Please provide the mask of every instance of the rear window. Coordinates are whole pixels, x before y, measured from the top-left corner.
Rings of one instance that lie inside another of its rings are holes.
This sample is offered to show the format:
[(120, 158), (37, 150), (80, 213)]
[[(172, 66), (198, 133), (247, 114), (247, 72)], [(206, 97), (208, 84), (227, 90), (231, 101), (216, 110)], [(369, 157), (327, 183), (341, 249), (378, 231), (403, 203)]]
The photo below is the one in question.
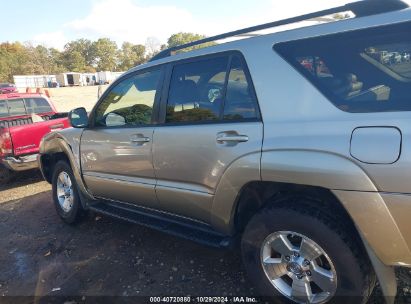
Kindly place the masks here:
[(23, 99), (15, 99), (11, 100), (7, 100), (9, 111), (10, 116), (15, 116), (26, 115), (26, 111)]
[(170, 86), (167, 109), (166, 123), (186, 122), (211, 121), (220, 119), (221, 104), (223, 100), (223, 93), (229, 58), (227, 55), (222, 57), (214, 58), (176, 65), (173, 70)]
[(171, 80), (167, 106), (166, 123), (194, 123), (229, 121), (253, 121), (259, 119), (259, 111), (257, 101), (251, 81), (245, 63), (239, 55), (221, 54), (221, 55), (209, 58), (199, 58), (194, 61), (175, 65), (173, 69)]
[(343, 111), (352, 112), (370, 112), (411, 111), (411, 38), (409, 34), (411, 30), (411, 23), (407, 23), (327, 36), (277, 44), (275, 50), (317, 87), (333, 104)]
[(10, 114), (8, 114), (7, 104), (4, 100), (0, 100), (0, 117), (6, 117)]
[(32, 114), (35, 113), (35, 114), (52, 112), (53, 111), (48, 102), (43, 98), (26, 98), (25, 101), (26, 108), (28, 114)]

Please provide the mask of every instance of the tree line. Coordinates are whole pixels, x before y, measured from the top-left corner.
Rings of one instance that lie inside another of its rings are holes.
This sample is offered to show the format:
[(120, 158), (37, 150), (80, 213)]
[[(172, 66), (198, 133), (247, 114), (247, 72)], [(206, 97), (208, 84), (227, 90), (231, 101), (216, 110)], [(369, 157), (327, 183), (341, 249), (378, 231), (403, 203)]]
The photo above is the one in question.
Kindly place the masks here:
[(29, 43), (11, 42), (0, 43), (0, 82), (13, 82), (13, 75), (58, 74), (64, 72), (89, 72), (93, 73), (97, 71), (125, 71), (135, 66), (143, 63), (147, 61), (160, 50), (179, 45), (204, 38), (204, 35), (189, 33), (178, 33), (169, 37), (166, 44), (162, 45), (156, 40), (152, 38), (148, 39), (146, 45), (136, 44), (125, 42), (119, 48), (116, 42), (108, 38), (101, 38), (95, 41), (87, 39), (78, 39), (67, 43), (62, 51), (55, 48), (50, 48), (40, 45), (35, 46)]

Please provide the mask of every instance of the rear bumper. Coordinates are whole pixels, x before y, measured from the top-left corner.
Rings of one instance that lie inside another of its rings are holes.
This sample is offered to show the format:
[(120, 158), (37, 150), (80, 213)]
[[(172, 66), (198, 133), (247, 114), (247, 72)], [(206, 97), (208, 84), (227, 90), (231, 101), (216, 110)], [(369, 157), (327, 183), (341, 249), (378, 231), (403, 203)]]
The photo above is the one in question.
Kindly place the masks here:
[(10, 157), (6, 157), (5, 159), (1, 160), (1, 162), (4, 166), (13, 171), (18, 171), (16, 172), (23, 171), (38, 168), (37, 158), (37, 154), (33, 154), (31, 155), (23, 156), (18, 158)]

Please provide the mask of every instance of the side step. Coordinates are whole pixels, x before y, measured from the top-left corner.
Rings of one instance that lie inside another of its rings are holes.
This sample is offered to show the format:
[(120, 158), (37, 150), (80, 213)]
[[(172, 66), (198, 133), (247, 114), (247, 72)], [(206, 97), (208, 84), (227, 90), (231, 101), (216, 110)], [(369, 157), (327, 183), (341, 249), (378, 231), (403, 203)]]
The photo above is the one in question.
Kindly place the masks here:
[(108, 201), (101, 201), (88, 207), (91, 210), (106, 215), (150, 228), (176, 236), (200, 243), (211, 247), (224, 248), (231, 247), (234, 242), (233, 238), (222, 235), (214, 231), (208, 225), (183, 218), (183, 219), (156, 211), (149, 210), (132, 205)]

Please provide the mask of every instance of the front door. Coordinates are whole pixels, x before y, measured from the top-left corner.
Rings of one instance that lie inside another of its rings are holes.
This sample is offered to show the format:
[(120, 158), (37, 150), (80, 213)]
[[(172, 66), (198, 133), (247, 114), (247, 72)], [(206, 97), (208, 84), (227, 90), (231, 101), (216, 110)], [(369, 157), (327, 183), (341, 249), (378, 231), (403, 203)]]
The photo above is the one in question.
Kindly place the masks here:
[(82, 169), (87, 186), (95, 196), (107, 199), (150, 206), (156, 205), (156, 197), (154, 188), (156, 183), (152, 161), (152, 150), (155, 110), (161, 85), (162, 70), (158, 69), (130, 75), (111, 87), (93, 111), (92, 117), (94, 126), (84, 131), (81, 140), (81, 157)]
[(224, 172), (235, 160), (252, 153), (261, 153), (263, 128), (254, 90), (244, 62), (240, 54), (236, 53), (229, 53), (210, 57), (194, 59), (174, 65), (171, 76), (170, 85), (168, 92), (167, 104), (164, 108), (165, 115), (164, 124), (157, 127), (154, 134), (153, 159), (157, 181), (156, 191), (161, 209), (204, 222), (209, 222), (210, 211), (215, 191), (219, 181)]

